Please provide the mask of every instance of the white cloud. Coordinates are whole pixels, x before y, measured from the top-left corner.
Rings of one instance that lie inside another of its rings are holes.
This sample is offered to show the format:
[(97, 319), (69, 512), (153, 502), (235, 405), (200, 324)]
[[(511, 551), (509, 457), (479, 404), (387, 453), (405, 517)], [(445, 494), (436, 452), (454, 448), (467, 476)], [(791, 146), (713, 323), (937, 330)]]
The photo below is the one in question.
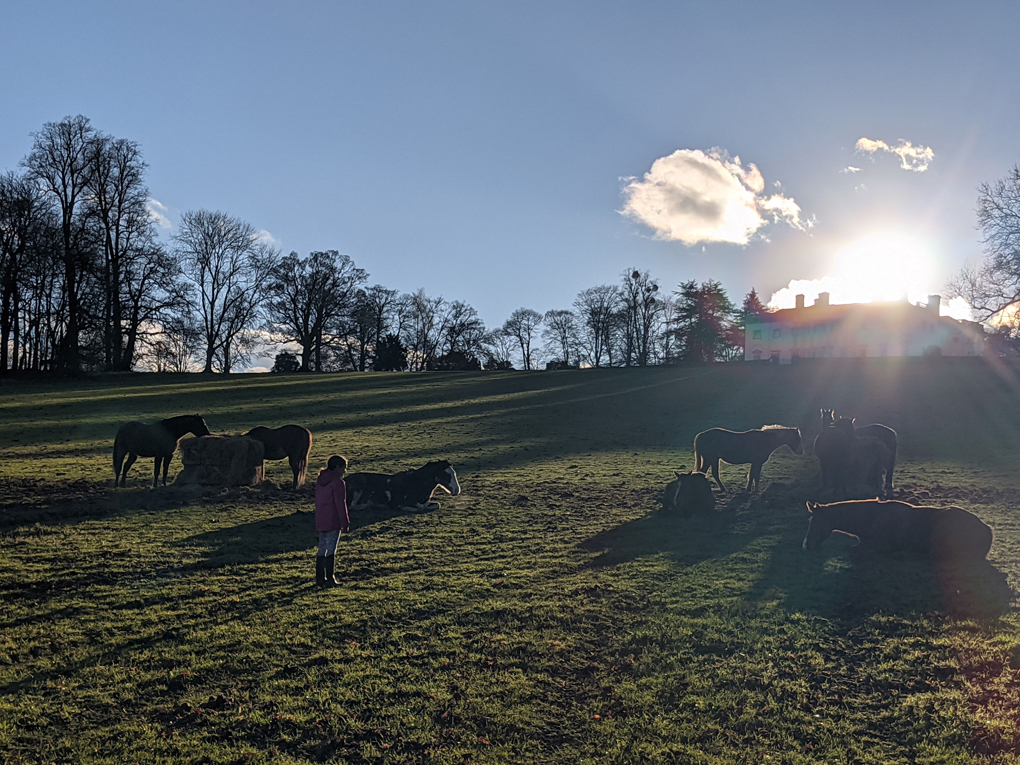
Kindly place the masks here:
[(168, 216), (169, 211), (167, 207), (157, 200), (150, 197), (146, 203), (146, 209), (149, 217), (159, 228), (166, 229), (172, 228), (172, 224)]
[(256, 241), (273, 247), (278, 247), (280, 243), (269, 231), (262, 228), (255, 237)]
[(894, 147), (881, 140), (873, 140), (862, 136), (857, 142), (855, 147), (857, 152), (871, 154), (880, 151), (884, 151), (897, 155), (900, 159), (902, 169), (917, 172), (924, 172), (935, 157), (933, 150), (929, 147), (919, 145), (915, 146), (909, 141), (901, 139)]
[(842, 174), (854, 174), (860, 172), (861, 168), (853, 166), (847, 166), (839, 172)]
[(656, 160), (642, 179), (628, 178), (623, 191), (625, 201), (622, 214), (653, 229), (659, 239), (682, 242), (688, 245), (706, 242), (746, 244), (755, 233), (769, 222), (781, 222), (802, 231), (808, 226), (800, 218), (801, 210), (794, 200), (779, 194), (764, 197), (765, 181), (755, 164), (742, 165), (739, 157), (730, 158), (723, 149), (714, 148), (709, 151), (683, 149)]

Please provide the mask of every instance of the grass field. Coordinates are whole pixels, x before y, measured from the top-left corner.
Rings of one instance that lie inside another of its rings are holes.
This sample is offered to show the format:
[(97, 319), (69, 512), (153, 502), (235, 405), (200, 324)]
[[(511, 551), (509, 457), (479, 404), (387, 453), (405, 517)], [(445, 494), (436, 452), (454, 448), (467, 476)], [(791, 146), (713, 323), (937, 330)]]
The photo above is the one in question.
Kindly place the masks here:
[[(4, 762), (757, 763), (1020, 763), (1020, 622), (1008, 588), (1020, 588), (1020, 383), (983, 363), (893, 359), (780, 367), (738, 364), (711, 367), (518, 373), (114, 378), (102, 381), (1, 383), (0, 394), (0, 757)], [(832, 538), (815, 553), (802, 552), (807, 499), (819, 499), (818, 461), (782, 450), (765, 466), (761, 495), (739, 493), (747, 468), (725, 467), (728, 488), (712, 515), (683, 519), (656, 513), (656, 496), (678, 467), (692, 465), (691, 444), (697, 431), (713, 426), (743, 429), (773, 422), (801, 427), (810, 444), (822, 405), (900, 432), (899, 496), (918, 503), (960, 505), (981, 516), (996, 532), (989, 565), (960, 572), (905, 558), (853, 564), (847, 537)], [(333, 452), (349, 456), (352, 470), (397, 471), (443, 456), (454, 463), (464, 492), (433, 513), (358, 513), (338, 549), (339, 590), (314, 591), (313, 490), (289, 491), (286, 463), (270, 463), (267, 486), (196, 497), (174, 488), (151, 490), (151, 459), (135, 464), (127, 489), (113, 489), (110, 453), (119, 422), (200, 412), (214, 433), (295, 422), (313, 430), (312, 475)]]

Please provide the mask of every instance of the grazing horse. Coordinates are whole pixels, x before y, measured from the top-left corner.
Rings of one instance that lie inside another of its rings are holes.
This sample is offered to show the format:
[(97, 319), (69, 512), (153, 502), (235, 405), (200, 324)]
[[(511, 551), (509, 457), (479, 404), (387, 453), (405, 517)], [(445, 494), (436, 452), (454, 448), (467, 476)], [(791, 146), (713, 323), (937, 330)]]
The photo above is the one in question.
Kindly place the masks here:
[(184, 415), (166, 419), (154, 424), (147, 424), (135, 421), (127, 423), (120, 427), (116, 434), (113, 454), (113, 465), (115, 472), (115, 485), (126, 486), (126, 478), (128, 471), (138, 457), (154, 457), (154, 469), (153, 488), (157, 486), (161, 462), (163, 467), (162, 474), (164, 487), (166, 483), (168, 470), (173, 454), (177, 451), (179, 440), (189, 432), (196, 436), (207, 436), (211, 433), (200, 415)]
[(674, 471), (676, 479), (667, 485), (662, 496), (662, 510), (667, 511), (677, 511), (683, 515), (691, 515), (696, 513), (714, 510), (714, 497), (708, 477), (703, 473), (693, 471), (684, 473)]
[(992, 530), (972, 513), (957, 507), (940, 508), (911, 505), (902, 501), (855, 500), (822, 505), (808, 502), (809, 524), (802, 546), (806, 550), (814, 550), (834, 532), (856, 537), (860, 542), (854, 549), (861, 553), (911, 552), (923, 555), (930, 555), (940, 560), (950, 559), (979, 561), (986, 558), (992, 543)]
[(751, 464), (745, 489), (758, 491), (761, 468), (775, 450), (782, 446), (787, 446), (796, 454), (803, 454), (802, 438), (799, 429), (779, 426), (766, 426), (760, 429), (737, 432), (719, 428), (714, 428), (698, 434), (694, 441), (696, 471), (705, 473), (710, 465), (714, 479), (722, 491), (726, 489), (720, 479), (718, 469), (720, 460), (733, 464)]
[(345, 477), (348, 509), (360, 509), (374, 505), (397, 509), (433, 510), (439, 508), (439, 504), (430, 499), (435, 488), (441, 488), (452, 496), (457, 496), (461, 491), (455, 471), (447, 460), (431, 461), (420, 468), (391, 475), (374, 473), (354, 473)]
[(306, 477), (310, 450), (312, 443), (312, 433), (307, 429), (297, 425), (287, 425), (274, 429), (261, 426), (256, 427), (243, 435), (259, 441), (265, 446), (264, 460), (280, 460), (287, 458), (293, 474), (293, 488), (297, 488), (303, 484)]

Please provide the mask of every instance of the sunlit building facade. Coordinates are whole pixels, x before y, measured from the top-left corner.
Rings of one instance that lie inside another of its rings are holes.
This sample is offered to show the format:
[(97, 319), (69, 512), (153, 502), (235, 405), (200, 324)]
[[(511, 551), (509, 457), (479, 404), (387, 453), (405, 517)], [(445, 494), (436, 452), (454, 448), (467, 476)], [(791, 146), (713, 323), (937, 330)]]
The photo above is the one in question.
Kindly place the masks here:
[(830, 305), (828, 293), (821, 293), (813, 305), (805, 306), (804, 295), (796, 295), (796, 308), (779, 310), (748, 322), (745, 331), (745, 361), (769, 361), (786, 364), (802, 358), (837, 358), (939, 355), (957, 357), (982, 355), (984, 344), (982, 327), (976, 323), (939, 315), (941, 300), (939, 295), (929, 295), (928, 305), (913, 305), (905, 301), (895, 302)]

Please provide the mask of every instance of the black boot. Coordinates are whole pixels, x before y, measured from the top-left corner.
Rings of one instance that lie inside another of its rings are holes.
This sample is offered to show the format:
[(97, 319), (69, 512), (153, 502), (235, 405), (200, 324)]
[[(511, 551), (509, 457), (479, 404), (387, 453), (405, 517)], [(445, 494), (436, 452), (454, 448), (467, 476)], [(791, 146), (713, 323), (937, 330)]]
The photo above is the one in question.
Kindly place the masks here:
[(318, 587), (322, 587), (326, 586), (325, 573), (325, 562), (326, 558), (323, 556), (316, 556), (316, 574), (315, 585)]
[(336, 580), (334, 575), (335, 567), (335, 555), (325, 556), (324, 585), (329, 588), (337, 586), (341, 583)]

